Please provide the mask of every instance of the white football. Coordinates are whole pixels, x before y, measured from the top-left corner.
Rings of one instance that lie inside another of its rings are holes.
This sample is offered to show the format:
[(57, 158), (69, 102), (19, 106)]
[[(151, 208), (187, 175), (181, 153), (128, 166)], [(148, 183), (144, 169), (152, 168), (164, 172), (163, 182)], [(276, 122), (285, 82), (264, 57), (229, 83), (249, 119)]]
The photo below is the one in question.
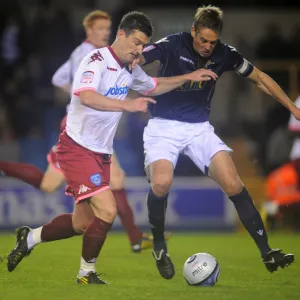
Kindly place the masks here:
[(189, 285), (198, 286), (213, 286), (217, 283), (220, 271), (219, 265), (216, 259), (212, 255), (205, 253), (196, 253), (187, 259), (184, 265), (183, 270), (183, 275), (186, 281)]

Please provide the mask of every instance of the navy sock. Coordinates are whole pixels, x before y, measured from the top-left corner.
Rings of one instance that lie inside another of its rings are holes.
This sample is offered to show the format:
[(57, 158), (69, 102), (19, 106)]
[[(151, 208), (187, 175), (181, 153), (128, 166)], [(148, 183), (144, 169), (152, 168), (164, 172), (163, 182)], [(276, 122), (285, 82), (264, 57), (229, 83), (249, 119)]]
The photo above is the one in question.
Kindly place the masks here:
[(253, 202), (251, 197), (245, 187), (243, 190), (239, 194), (229, 197), (234, 204), (240, 219), (242, 223), (254, 240), (261, 253), (261, 256), (263, 257), (272, 249), (269, 247), (267, 234), (262, 220), (260, 215)]
[(167, 249), (164, 235), (165, 227), (165, 215), (167, 207), (167, 200), (168, 194), (161, 197), (156, 196), (153, 192), (151, 188), (150, 189), (147, 197), (148, 213), (149, 221), (153, 237), (154, 250), (157, 251), (164, 249), (167, 253)]

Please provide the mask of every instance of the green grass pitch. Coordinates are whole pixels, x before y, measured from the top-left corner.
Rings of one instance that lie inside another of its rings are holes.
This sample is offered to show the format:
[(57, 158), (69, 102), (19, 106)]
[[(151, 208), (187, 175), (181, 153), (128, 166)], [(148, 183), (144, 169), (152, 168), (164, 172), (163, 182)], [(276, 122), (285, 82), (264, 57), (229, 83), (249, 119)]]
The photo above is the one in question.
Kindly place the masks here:
[[(296, 257), (296, 262), (287, 268), (271, 274), (267, 271), (261, 261), (258, 250), (249, 236), (245, 233), (231, 234), (202, 234), (180, 233), (174, 232), (169, 242), (169, 251), (176, 268), (176, 276), (171, 280), (165, 280), (159, 275), (150, 251), (148, 250), (140, 254), (134, 254), (130, 252), (129, 244), (125, 235), (121, 233), (110, 233), (97, 264), (97, 272), (103, 273), (102, 278), (110, 283), (106, 286), (86, 285), (76, 285), (75, 280), (79, 265), (81, 250), (81, 238), (77, 237), (72, 239), (39, 245), (28, 258), (24, 259), (15, 271), (11, 273), (7, 272), (5, 261), (0, 266), (0, 300), (32, 300), (39, 299), (88, 300), (105, 299), (109, 300), (178, 299), (236, 300), (291, 299), (300, 299), (300, 265), (297, 260), (300, 256), (300, 236), (291, 234), (272, 234), (269, 239), (272, 247), (277, 248), (281, 247), (284, 251), (294, 253)], [(182, 268), (185, 261), (189, 256), (198, 252), (206, 252), (215, 256), (219, 262), (221, 271), (219, 281), (215, 287), (211, 288), (191, 287), (186, 284), (182, 275)], [(0, 235), (0, 255), (5, 254), (13, 247), (15, 240), (11, 235)]]

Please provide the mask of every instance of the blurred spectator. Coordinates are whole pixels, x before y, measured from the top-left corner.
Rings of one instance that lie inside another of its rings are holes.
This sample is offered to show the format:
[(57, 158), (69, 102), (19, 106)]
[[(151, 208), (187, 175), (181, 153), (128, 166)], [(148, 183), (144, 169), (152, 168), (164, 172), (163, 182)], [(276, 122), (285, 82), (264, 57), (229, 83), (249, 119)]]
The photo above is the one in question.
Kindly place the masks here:
[(292, 146), (292, 141), (289, 136), (287, 129), (286, 124), (278, 127), (271, 133), (266, 141), (266, 148), (265, 163), (266, 161), (265, 168), (265, 174), (268, 174), (283, 164), (289, 162), (290, 150)]
[[(267, 174), (276, 168), (289, 160), (288, 154), (290, 145), (290, 141), (287, 132), (286, 127), (289, 117), (289, 112), (281, 105), (277, 103), (274, 103), (266, 110), (265, 121), (261, 124), (254, 125), (252, 132), (256, 137), (256, 141), (259, 143), (258, 150), (258, 157), (263, 169), (264, 174)], [(257, 64), (278, 83), (283, 90), (288, 94), (289, 90), (289, 81), (288, 70), (270, 70), (264, 66), (264, 61), (284, 60), (288, 60), (292, 58), (288, 42), (283, 37), (280, 26), (276, 23), (270, 23), (266, 25), (264, 33), (262, 37), (258, 42), (256, 46), (255, 55), (261, 64)], [(275, 146), (278, 147), (280, 145), (280, 151), (273, 151)], [(277, 66), (274, 62), (272, 65)]]
[[(265, 28), (264, 34), (260, 41), (257, 43), (256, 50), (256, 58), (260, 60), (272, 60), (277, 59), (286, 60), (291, 59), (291, 53), (287, 42), (282, 35), (281, 30), (279, 25), (275, 23), (269, 23)], [(265, 70), (267, 74), (269, 74), (281, 87), (287, 94), (288, 92), (289, 84), (287, 70), (281, 71), (282, 70), (275, 71)]]
[(20, 65), (15, 71), (11, 79), (7, 81), (3, 88), (2, 93), (4, 101), (6, 105), (9, 118), (12, 127), (16, 138), (19, 138), (24, 136), (39, 124), (39, 118), (38, 107), (35, 103), (34, 94), (34, 88), (32, 85), (31, 79), (25, 67)]
[(43, 86), (51, 86), (51, 78), (56, 70), (63, 62), (67, 60), (70, 53), (74, 47), (73, 42), (73, 36), (68, 14), (64, 11), (58, 9), (51, 3), (40, 7), (37, 19), (35, 21), (33, 26), (32, 47), (32, 52), (39, 55), (43, 75), (40, 79), (39, 84)]
[(284, 39), (282, 35), (281, 30), (279, 25), (275, 23), (270, 23), (266, 25), (263, 37), (258, 41), (256, 49), (256, 57), (259, 59), (287, 59), (289, 54), (289, 51), (285, 51), (288, 49), (288, 45), (286, 41)]
[[(290, 159), (292, 160), (300, 158), (300, 121), (298, 120), (291, 114), (290, 117), (288, 127), (290, 133), (293, 139), (293, 145), (290, 154)], [(298, 107), (300, 107), (300, 96), (296, 99), (295, 104)]]
[(112, 25), (111, 40), (111, 44), (114, 40), (114, 36), (115, 38), (118, 28), (118, 26), (123, 16), (130, 11), (136, 10), (136, 6), (137, 2), (136, 0), (129, 0), (125, 1), (120, 1), (120, 4), (116, 6), (115, 10), (112, 13), (111, 11), (112, 21)]
[(268, 176), (266, 184), (266, 193), (268, 200), (265, 205), (266, 212), (268, 216), (267, 218), (271, 229), (280, 229), (278, 228), (292, 229), (297, 232), (300, 232), (300, 159), (296, 159), (276, 169)]
[(2, 84), (7, 81), (12, 77), (13, 73), (17, 66), (25, 60), (27, 55), (26, 38), (26, 28), (25, 24), (20, 17), (15, 14), (12, 14), (6, 17), (4, 29), (1, 36), (1, 48), (0, 67), (1, 65), (0, 74), (1, 82)]
[(295, 59), (300, 59), (300, 51), (299, 53), (300, 45), (300, 24), (297, 24), (292, 28), (291, 33), (288, 40), (288, 50), (290, 58)]
[[(294, 139), (290, 140), (292, 143), (292, 148), (289, 141), (289, 136), (286, 132), (284, 137), (285, 141), (281, 140), (277, 137), (276, 140), (278, 144), (276, 148), (274, 144), (270, 149), (274, 148), (274, 157), (278, 158), (280, 156), (278, 152), (287, 147), (288, 153), (288, 157), (286, 160), (290, 159), (291, 161), (279, 166), (271, 172), (267, 179), (266, 188), (266, 192), (269, 202), (265, 205), (268, 216), (268, 221), (271, 229), (284, 228), (292, 228), (295, 232), (300, 232), (300, 137), (300, 122), (291, 113), (288, 125), (288, 129)], [(296, 107), (300, 107), (300, 95), (295, 101)]]
[(12, 139), (13, 137), (12, 132), (7, 119), (7, 113), (5, 107), (2, 102), (0, 97), (0, 141), (8, 141)]

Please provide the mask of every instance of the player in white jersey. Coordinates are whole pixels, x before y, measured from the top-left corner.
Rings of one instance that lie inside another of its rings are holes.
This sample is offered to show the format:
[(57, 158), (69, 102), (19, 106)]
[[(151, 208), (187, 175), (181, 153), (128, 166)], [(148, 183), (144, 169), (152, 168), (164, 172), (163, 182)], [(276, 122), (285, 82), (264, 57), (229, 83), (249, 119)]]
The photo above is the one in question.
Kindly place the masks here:
[[(52, 84), (69, 94), (71, 90), (72, 81), (80, 63), (85, 56), (94, 49), (107, 46), (111, 30), (111, 22), (110, 17), (105, 11), (95, 10), (86, 15), (83, 20), (83, 24), (86, 34), (86, 40), (77, 47), (72, 53), (69, 58), (55, 73), (52, 79)], [(115, 155), (112, 155), (111, 178), (110, 186), (116, 200), (118, 215), (130, 241), (131, 248), (134, 253), (138, 253), (145, 249), (152, 247), (153, 241), (152, 235), (141, 232), (135, 223), (132, 209), (129, 205), (124, 187), (124, 183), (125, 177), (124, 172), (121, 168)], [(57, 161), (56, 152), (56, 144), (50, 150), (47, 156), (48, 166), (45, 173), (33, 165), (7, 162), (0, 162), (0, 169), (5, 175), (20, 179), (47, 193), (51, 193), (59, 189), (65, 181), (64, 176)], [(67, 224), (72, 217), (72, 214), (63, 214), (60, 219), (61, 226), (66, 222)], [(61, 122), (61, 131), (65, 129), (66, 115)], [(81, 223), (73, 225), (81, 232), (85, 229), (80, 227)], [(85, 210), (85, 205), (81, 205), (81, 209)], [(169, 234), (165, 234), (167, 239)], [(91, 219), (94, 215), (90, 215)]]
[[(12, 272), (25, 256), (29, 255), (33, 247), (42, 242), (47, 242), (71, 237), (80, 233), (76, 229), (73, 224), (83, 223), (82, 228), (86, 228), (83, 235), (82, 257), (77, 282), (81, 284), (106, 284), (95, 271), (95, 264), (110, 228), (116, 215), (116, 203), (109, 186), (110, 176), (110, 159), (113, 152), (113, 139), (122, 111), (132, 112), (147, 111), (148, 103), (156, 103), (153, 99), (146, 97), (140, 97), (133, 100), (129, 99), (127, 95), (130, 88), (144, 95), (151, 96), (162, 94), (178, 87), (190, 80), (199, 81), (216, 80), (216, 74), (210, 70), (200, 69), (188, 74), (166, 78), (154, 78), (147, 76), (138, 65), (132, 70), (128, 67), (141, 55), (144, 45), (148, 43), (152, 34), (152, 25), (147, 16), (139, 12), (130, 12), (124, 16), (120, 24), (116, 39), (112, 46), (94, 50), (83, 59), (73, 81), (72, 98), (68, 115), (66, 128), (60, 136), (57, 151), (57, 158), (68, 185), (67, 190), (75, 198), (75, 208), (72, 221), (62, 227), (57, 224), (57, 217), (42, 227), (33, 230), (25, 226), (18, 229), (17, 234), (17, 244), (8, 256), (8, 270)], [(89, 214), (93, 214), (92, 220), (79, 208), (87, 202), (90, 209)]]
[[(83, 58), (90, 52), (97, 48), (103, 47), (107, 45), (109, 40), (111, 29), (111, 21), (110, 17), (105, 11), (95, 10), (86, 15), (83, 20), (83, 24), (86, 34), (86, 38), (72, 53), (69, 58), (55, 73), (52, 79), (52, 84), (69, 94), (71, 93), (72, 82), (75, 74)], [(64, 177), (60, 169), (56, 156), (56, 145), (50, 151), (47, 157), (49, 165), (41, 183), (41, 190), (48, 192), (52, 192), (58, 189), (64, 182)], [(61, 132), (65, 127), (66, 116), (61, 123)]]
[[(68, 60), (57, 70), (52, 79), (53, 85), (69, 93), (70, 93), (72, 81), (80, 63), (85, 56), (94, 49), (107, 46), (110, 33), (111, 23), (110, 16), (105, 12), (97, 10), (90, 13), (84, 18), (83, 23), (86, 33), (86, 40), (75, 49)], [(141, 232), (135, 224), (133, 212), (128, 202), (124, 186), (125, 175), (124, 171), (120, 166), (117, 157), (113, 153), (111, 167), (111, 177), (110, 186), (116, 200), (118, 215), (130, 241), (132, 251), (138, 253), (145, 249), (151, 248), (153, 239), (152, 235)], [(48, 169), (43, 179), (42, 184), (43, 190), (52, 192), (61, 186), (64, 182), (64, 178), (56, 158), (56, 146), (54, 146), (49, 153), (47, 158), (49, 163)], [(61, 128), (64, 129), (65, 119), (63, 119)], [(166, 239), (170, 236), (166, 234)]]
[[(291, 114), (289, 121), (288, 128), (290, 132), (294, 135), (294, 139), (292, 148), (290, 154), (290, 159), (293, 160), (300, 158), (300, 121), (295, 118), (293, 114)], [(299, 109), (300, 107), (300, 96), (296, 99), (295, 104)]]

